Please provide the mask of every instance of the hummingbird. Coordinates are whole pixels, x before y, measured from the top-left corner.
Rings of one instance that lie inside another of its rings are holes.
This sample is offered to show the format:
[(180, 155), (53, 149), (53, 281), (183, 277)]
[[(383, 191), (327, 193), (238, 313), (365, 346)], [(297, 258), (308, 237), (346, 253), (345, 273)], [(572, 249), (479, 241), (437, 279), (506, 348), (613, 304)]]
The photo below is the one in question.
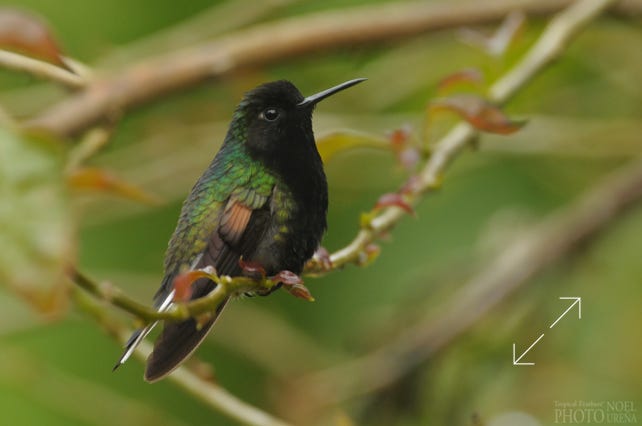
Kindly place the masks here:
[[(292, 82), (282, 80), (266, 83), (246, 93), (236, 109), (222, 146), (208, 167), (195, 184), (184, 202), (176, 228), (169, 242), (164, 261), (164, 277), (154, 299), (154, 307), (160, 311), (168, 310), (175, 298), (174, 279), (185, 271), (213, 267), (219, 275), (237, 276), (250, 275), (242, 266), (243, 262), (250, 262), (261, 267), (269, 277), (285, 270), (300, 275), (306, 261), (313, 256), (327, 227), (328, 188), (321, 158), (316, 146), (312, 124), (312, 114), (317, 102), (365, 80), (361, 78), (348, 81), (305, 98)], [(229, 296), (215, 308), (212, 316), (202, 325), (192, 318), (179, 322), (166, 322), (147, 360), (144, 377), (147, 382), (154, 382), (168, 375), (193, 353), (206, 336), (231, 296)], [(156, 322), (134, 332), (126, 344), (125, 350), (114, 369), (123, 364), (156, 324)], [(216, 283), (206, 278), (200, 278), (192, 283), (191, 300), (205, 296), (216, 288)]]

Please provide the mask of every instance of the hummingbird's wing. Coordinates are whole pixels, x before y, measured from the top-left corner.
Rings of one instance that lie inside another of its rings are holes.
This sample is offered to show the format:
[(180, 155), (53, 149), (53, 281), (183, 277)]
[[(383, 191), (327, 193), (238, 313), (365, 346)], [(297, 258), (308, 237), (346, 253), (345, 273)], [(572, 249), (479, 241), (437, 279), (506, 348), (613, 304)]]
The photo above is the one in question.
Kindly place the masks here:
[[(254, 251), (270, 220), (270, 201), (276, 181), (253, 165), (241, 164), (239, 158), (228, 155), (217, 155), (212, 164), (195, 185), (182, 209), (180, 219), (170, 242), (165, 261), (165, 277), (154, 298), (156, 307), (160, 310), (168, 309), (173, 301), (174, 291), (174, 278), (186, 268), (197, 269), (212, 265), (220, 275), (238, 275), (242, 272), (238, 261), (242, 255), (246, 257)], [(211, 320), (199, 327), (193, 319), (177, 323), (166, 323), (163, 331), (157, 340), (153, 351), (148, 360), (145, 376), (148, 381), (158, 380), (170, 372), (199, 345), (211, 327), (227, 301), (226, 299), (216, 310)], [(115, 368), (125, 362), (137, 346), (155, 325), (155, 323), (133, 333), (127, 344), (124, 353)], [(192, 284), (192, 299), (205, 296), (215, 288), (215, 283), (206, 279), (199, 279)]]
[[(196, 269), (211, 265), (215, 267), (219, 275), (228, 275), (233, 276), (241, 274), (239, 260), (242, 255), (253, 251), (268, 222), (269, 216), (269, 208), (252, 209), (235, 199), (230, 199), (221, 215), (219, 226), (210, 236), (207, 246), (195, 267)], [(145, 379), (151, 382), (162, 378), (173, 370), (199, 346), (213, 325), (228, 300), (227, 298), (217, 307), (213, 316), (205, 324), (199, 324), (192, 318), (179, 323), (166, 323), (162, 332), (155, 343), (153, 352), (149, 356), (145, 373)], [(202, 297), (211, 292), (217, 286), (212, 281), (205, 279), (200, 279), (192, 284), (193, 290), (192, 299)]]

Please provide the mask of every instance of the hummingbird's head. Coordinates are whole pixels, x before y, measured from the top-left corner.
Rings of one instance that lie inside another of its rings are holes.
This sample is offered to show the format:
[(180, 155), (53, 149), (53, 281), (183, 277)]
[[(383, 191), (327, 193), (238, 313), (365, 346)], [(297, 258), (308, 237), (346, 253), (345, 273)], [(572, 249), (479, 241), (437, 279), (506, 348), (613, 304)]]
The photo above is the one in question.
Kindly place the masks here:
[(261, 157), (290, 156), (312, 148), (316, 151), (312, 129), (311, 117), (315, 105), (324, 98), (358, 83), (366, 79), (355, 79), (308, 97), (304, 97), (298, 89), (290, 81), (280, 80), (264, 84), (247, 93), (239, 105), (235, 118), (242, 118), (245, 143), (252, 154)]

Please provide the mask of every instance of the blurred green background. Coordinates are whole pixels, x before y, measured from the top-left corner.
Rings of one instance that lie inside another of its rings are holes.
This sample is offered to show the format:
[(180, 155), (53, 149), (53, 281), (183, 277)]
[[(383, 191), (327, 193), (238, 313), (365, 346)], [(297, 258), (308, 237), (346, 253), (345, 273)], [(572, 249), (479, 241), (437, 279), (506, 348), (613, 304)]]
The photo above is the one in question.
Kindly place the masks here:
[[(313, 424), (317, 419), (296, 417), (300, 410), (282, 385), (303, 374), (346, 362), (386, 343), (425, 313), (435, 311), (505, 243), (512, 232), (524, 229), (571, 201), (610, 171), (638, 156), (642, 147), (642, 29), (639, 18), (627, 19), (606, 15), (585, 29), (561, 60), (542, 73), (507, 106), (507, 113), (530, 120), (523, 130), (511, 136), (483, 136), (478, 149), (465, 152), (448, 170), (442, 190), (426, 197), (417, 210), (417, 218), (405, 218), (382, 245), (382, 255), (367, 268), (350, 267), (322, 278), (305, 280), (317, 302), (309, 304), (280, 291), (267, 298), (242, 299), (231, 304), (196, 356), (213, 366), (218, 381), (238, 397), (298, 424)], [(307, 95), (353, 77), (368, 77), (369, 81), (322, 104), (314, 115), (317, 136), (342, 128), (378, 134), (409, 124), (420, 134), (425, 107), (441, 78), (462, 68), (476, 67), (492, 81), (518, 59), (542, 30), (546, 19), (531, 19), (504, 58), (492, 58), (459, 40), (455, 29), (369, 46), (353, 47), (296, 58), (197, 86), (127, 113), (119, 122), (108, 146), (89, 161), (163, 199), (162, 205), (151, 207), (107, 194), (73, 193), (73, 219), (77, 224), (79, 268), (98, 279), (111, 281), (141, 301), (150, 300), (161, 278), (163, 253), (185, 196), (221, 144), (232, 111), (243, 92), (266, 80), (290, 79)], [(470, 425), (476, 412), (489, 425), (507, 413), (520, 412), (538, 425), (554, 424), (555, 401), (633, 401), (639, 413), (642, 403), (641, 323), (642, 267), (642, 209), (628, 213), (591, 244), (538, 276), (451, 344), (387, 390), (357, 396), (324, 412), (320, 421), (335, 424), (406, 425)], [(8, 290), (0, 286), (0, 423), (8, 425), (197, 424), (236, 425), (167, 381), (152, 385), (142, 381), (142, 364), (134, 359), (114, 374), (110, 370), (122, 350), (99, 326), (76, 309), (56, 321), (45, 321)], [(5, 2), (38, 13), (46, 19), (69, 55), (102, 70), (116, 69), (133, 60), (213, 37), (220, 31), (314, 11), (371, 3), (364, 1), (313, 1), (233, 2), (148, 0), (107, 2), (24, 0)], [(331, 252), (348, 243), (357, 232), (360, 212), (368, 211), (382, 193), (395, 191), (408, 175), (389, 152), (363, 149), (339, 154), (326, 167), (330, 188), (329, 229), (323, 243)], [(0, 104), (19, 117), (27, 117), (65, 95), (64, 90), (19, 74), (0, 70)], [(537, 365), (517, 368), (511, 364), (511, 344), (526, 348), (566, 307), (558, 296), (582, 296), (582, 321), (570, 314), (527, 355)], [(159, 36), (158, 32), (203, 15), (205, 24), (193, 21), (177, 36)], [(433, 135), (452, 121), (439, 117)]]

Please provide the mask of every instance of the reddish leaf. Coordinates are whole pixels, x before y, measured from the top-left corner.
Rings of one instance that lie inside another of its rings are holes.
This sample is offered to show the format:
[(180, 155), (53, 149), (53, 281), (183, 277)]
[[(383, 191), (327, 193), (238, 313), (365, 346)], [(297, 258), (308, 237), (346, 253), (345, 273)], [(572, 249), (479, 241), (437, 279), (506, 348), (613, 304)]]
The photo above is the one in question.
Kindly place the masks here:
[(239, 264), (244, 273), (248, 274), (246, 275), (257, 277), (257, 276), (264, 277), (266, 276), (266, 272), (264, 268), (257, 262), (247, 261), (242, 258), (239, 259)]
[(443, 91), (457, 85), (466, 84), (464, 83), (470, 84), (479, 85), (483, 83), (484, 79), (483, 74), (478, 70), (474, 68), (468, 68), (453, 73), (447, 76), (441, 80), (438, 84), (438, 90)]
[(299, 284), (303, 284), (302, 278), (296, 274), (292, 272), (287, 270), (284, 270), (269, 278), (275, 282), (280, 282), (284, 285), (291, 286)]
[(414, 169), (418, 163), (421, 157), (418, 149), (410, 143), (413, 130), (411, 126), (406, 125), (402, 127), (389, 132), (387, 136), (390, 142), (390, 145), (399, 162), (405, 169), (410, 170)]
[(388, 137), (394, 151), (395, 150), (400, 150), (404, 148), (407, 144), (410, 137), (412, 133), (412, 128), (407, 125), (389, 132)]
[(397, 193), (387, 193), (380, 197), (375, 205), (375, 209), (380, 209), (384, 207), (396, 206), (402, 209), (407, 213), (414, 216), (415, 213), (411, 205), (406, 202), (404, 195)]
[(72, 188), (95, 190), (109, 192), (134, 200), (147, 204), (156, 204), (160, 201), (156, 197), (114, 176), (107, 171), (102, 169), (86, 167), (73, 170), (68, 176), (68, 182)]
[(307, 287), (301, 283), (302, 284), (298, 284), (283, 286), (287, 291), (294, 296), (311, 302), (315, 301), (314, 297), (311, 294)]
[(431, 113), (441, 111), (451, 111), (456, 113), (474, 127), (479, 130), (499, 134), (510, 134), (520, 129), (526, 123), (522, 121), (512, 121), (503, 113), (501, 109), (493, 105), (486, 100), (476, 95), (459, 95), (431, 102), (429, 109)]
[(0, 48), (17, 52), (38, 59), (46, 61), (72, 71), (65, 63), (61, 51), (50, 30), (42, 19), (30, 13), (6, 7), (0, 8)]
[(174, 301), (180, 302), (183, 301), (187, 301), (191, 299), (192, 291), (192, 284), (197, 280), (203, 278), (213, 279), (216, 271), (213, 267), (209, 266), (203, 269), (193, 270), (187, 271), (176, 276), (173, 281), (173, 286), (175, 291), (174, 296)]

